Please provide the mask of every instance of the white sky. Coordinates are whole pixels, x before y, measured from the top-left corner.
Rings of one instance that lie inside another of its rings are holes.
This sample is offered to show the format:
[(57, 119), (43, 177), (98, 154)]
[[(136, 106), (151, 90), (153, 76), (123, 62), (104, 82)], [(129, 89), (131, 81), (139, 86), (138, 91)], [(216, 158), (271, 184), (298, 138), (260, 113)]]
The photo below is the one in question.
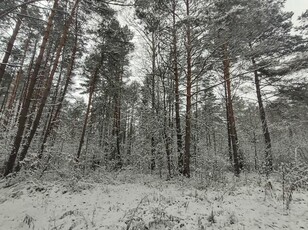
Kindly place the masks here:
[(296, 21), (298, 17), (299, 16), (305, 11), (308, 9), (308, 0), (287, 0), (285, 6), (286, 11), (293, 11), (294, 13), (293, 20)]

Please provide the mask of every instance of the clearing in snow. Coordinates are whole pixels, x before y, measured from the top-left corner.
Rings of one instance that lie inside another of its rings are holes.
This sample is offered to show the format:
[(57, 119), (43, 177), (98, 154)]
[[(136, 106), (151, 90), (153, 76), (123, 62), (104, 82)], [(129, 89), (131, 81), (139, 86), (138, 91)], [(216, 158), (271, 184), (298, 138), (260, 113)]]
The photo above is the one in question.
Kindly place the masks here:
[(278, 179), (269, 181), (257, 175), (247, 174), (238, 179), (231, 176), (218, 183), (211, 184), (191, 179), (179, 178), (168, 181), (162, 180), (153, 176), (134, 176), (135, 180), (125, 172), (112, 177), (105, 176), (98, 181), (88, 180), (76, 180), (48, 183), (33, 179), (20, 183), (13, 183), (2, 180), (0, 194), (0, 230), (19, 229), (57, 230), (64, 229), (121, 229), (125, 230), (132, 229), (136, 230), (149, 229), (185, 229), (190, 230), (213, 229), (293, 229), (307, 229), (308, 223), (308, 192), (302, 190), (290, 191), (286, 188), (284, 192)]

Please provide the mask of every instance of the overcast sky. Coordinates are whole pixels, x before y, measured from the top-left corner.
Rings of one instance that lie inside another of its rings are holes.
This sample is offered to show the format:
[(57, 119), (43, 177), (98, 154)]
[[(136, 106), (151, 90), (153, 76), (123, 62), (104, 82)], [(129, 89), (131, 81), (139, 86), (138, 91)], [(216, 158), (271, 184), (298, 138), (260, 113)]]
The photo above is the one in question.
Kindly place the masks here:
[(294, 13), (293, 20), (296, 20), (304, 11), (308, 9), (308, 0), (287, 0), (285, 6), (285, 7), (287, 11), (293, 11)]

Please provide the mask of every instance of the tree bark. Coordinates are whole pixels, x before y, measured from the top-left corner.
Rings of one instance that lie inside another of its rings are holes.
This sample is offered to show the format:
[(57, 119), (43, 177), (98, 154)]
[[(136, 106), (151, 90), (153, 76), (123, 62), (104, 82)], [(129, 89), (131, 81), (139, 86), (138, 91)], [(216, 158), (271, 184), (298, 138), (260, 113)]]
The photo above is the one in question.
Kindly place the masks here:
[(79, 162), (80, 157), (83, 144), (84, 144), (84, 140), (87, 127), (88, 123), (88, 121), (92, 104), (92, 99), (95, 89), (95, 85), (97, 81), (98, 75), (100, 69), (102, 64), (101, 65), (102, 59), (97, 65), (90, 81), (90, 85), (89, 94), (88, 104), (85, 116), (85, 118), (83, 126), (78, 148), (76, 156), (76, 162)]
[(14, 124), (17, 123), (19, 118), (22, 106), (25, 102), (26, 97), (28, 88), (30, 82), (31, 76), (31, 71), (35, 62), (35, 57), (37, 49), (38, 43), (38, 39), (36, 39), (35, 42), (31, 59), (26, 76), (27, 76), (26, 82), (25, 83), (22, 88), (19, 99), (15, 117), (14, 118)]
[[(155, 32), (152, 32), (152, 77), (151, 81), (152, 85), (152, 113), (154, 120), (155, 118), (155, 83), (156, 65), (156, 53), (155, 36)], [(153, 127), (151, 139), (151, 160), (150, 165), (151, 171), (155, 170), (156, 166), (155, 156), (156, 154), (155, 138), (153, 133), (154, 131), (154, 127)]]
[[(9, 83), (5, 86), (6, 90), (5, 89), (4, 95), (0, 108), (0, 113), (2, 113), (2, 111), (5, 111), (5, 107), (9, 97), (11, 85), (13, 83), (13, 79), (11, 78)], [(12, 74), (15, 75), (15, 72)]]
[[(42, 158), (42, 154), (41, 151), (42, 147), (42, 145), (43, 147), (47, 140), (47, 137), (45, 140), (45, 138), (48, 134), (50, 131), (52, 124), (52, 122), (57, 105), (58, 96), (60, 92), (59, 91), (60, 85), (62, 80), (63, 66), (63, 59), (62, 62), (61, 67), (59, 71), (59, 75), (55, 89), (53, 91), (53, 95), (51, 101), (51, 107), (47, 113), (47, 118), (45, 122), (43, 130), (41, 136), (41, 147), (38, 151), (38, 158), (40, 159)], [(43, 148), (44, 150), (44, 147)]]
[(115, 160), (116, 162), (115, 168), (118, 169), (122, 167), (122, 163), (120, 147), (121, 137), (120, 138), (121, 124), (121, 95), (122, 79), (121, 74), (123, 73), (117, 73), (117, 77), (115, 85), (114, 106), (113, 125), (112, 135), (113, 135), (115, 142), (114, 149), (113, 147), (112, 154), (112, 160)]
[(164, 117), (163, 122), (163, 130), (165, 149), (167, 158), (167, 162), (168, 178), (171, 178), (171, 151), (170, 147), (172, 142), (171, 140), (170, 133), (170, 110), (168, 112), (168, 108), (167, 103), (171, 103), (170, 96), (170, 91), (168, 96), (169, 98), (168, 102), (167, 99), (167, 97), (165, 77), (163, 75), (162, 77), (163, 95), (163, 112)]
[(25, 43), (25, 45), (23, 57), (21, 61), (21, 65), (17, 73), (17, 75), (13, 81), (13, 83), (11, 86), (10, 94), (7, 101), (6, 109), (6, 113), (4, 123), (5, 127), (7, 125), (11, 116), (12, 112), (11, 110), (12, 110), (14, 103), (16, 99), (17, 92), (19, 88), (20, 83), (23, 72), (23, 66), (26, 56), (29, 46), (30, 41), (28, 38)]
[[(27, 6), (25, 5), (21, 8), (21, 15), (19, 15), (12, 35), (8, 42), (2, 62), (0, 65), (0, 85), (2, 81), (4, 76), (6, 67), (8, 63), (9, 58), (11, 54), (15, 41), (20, 29), (22, 24), (23, 16), (20, 16), (26, 13), (26, 10)], [(25, 0), (25, 4), (27, 2), (27, 0)]]
[(229, 116), (228, 105), (228, 100), (227, 87), (226, 82), (224, 82), (225, 96), (226, 115), (227, 125), (228, 144), (228, 151), (230, 163), (233, 164), (232, 162), (233, 162), (232, 144), (231, 135), (232, 137), (231, 133), (230, 124)]
[[(184, 166), (183, 175), (189, 178), (190, 176), (190, 158), (191, 134), (191, 100), (192, 94), (191, 90), (192, 86), (192, 58), (191, 37), (191, 27), (190, 22), (187, 23), (186, 34), (186, 49), (187, 55), (186, 59), (187, 63), (187, 68), (186, 85), (187, 83), (186, 90), (186, 103), (185, 132), (185, 147), (184, 162)], [(190, 0), (186, 0), (186, 14), (188, 18), (190, 15)]]
[(182, 132), (181, 128), (180, 111), (180, 101), (179, 84), (179, 80), (178, 59), (178, 54), (177, 39), (176, 18), (176, 1), (174, 0), (172, 2), (172, 6), (173, 28), (172, 34), (173, 38), (173, 68), (174, 80), (175, 102), (175, 115), (176, 131), (177, 143), (178, 165), (178, 169), (181, 174), (183, 174), (183, 163), (184, 165), (183, 157), (183, 153)]
[(130, 120), (129, 123), (128, 129), (129, 127), (128, 134), (128, 144), (127, 155), (130, 156), (131, 154), (132, 147), (133, 143), (134, 127), (133, 125), (134, 117), (134, 112), (135, 108), (134, 110), (135, 105), (134, 104), (132, 105), (131, 114), (129, 120)]
[(56, 52), (55, 59), (53, 64), (52, 69), (46, 83), (37, 113), (36, 114), (30, 133), (26, 141), (20, 154), (20, 156), (19, 161), (15, 170), (15, 171), (19, 171), (20, 169), (20, 164), (24, 159), (27, 153), (40, 122), (43, 112), (46, 103), (50, 92), (54, 76), (58, 67), (59, 60), (64, 46), (67, 40), (68, 32), (69, 32), (69, 28), (73, 20), (74, 15), (80, 0), (76, 0), (71, 12), (70, 16), (65, 24), (61, 38)]
[(51, 118), (50, 124), (45, 133), (42, 142), (40, 149), (39, 156), (39, 158), (41, 158), (44, 151), (45, 145), (53, 129), (57, 127), (57, 122), (59, 118), (62, 109), (63, 103), (64, 100), (68, 89), (69, 84), (70, 84), (74, 67), (75, 63), (76, 56), (78, 44), (78, 34), (77, 15), (77, 11), (76, 14), (76, 18), (75, 33), (75, 37), (74, 46), (72, 51), (72, 55), (68, 67), (64, 87), (60, 97), (57, 103), (57, 107), (56, 107), (54, 115)]
[(240, 173), (242, 168), (241, 158), (240, 156), (237, 137), (235, 119), (233, 107), (231, 88), (230, 69), (230, 61), (228, 51), (228, 46), (226, 42), (223, 46), (223, 57), (224, 75), (224, 79), (226, 83), (227, 95), (227, 105), (228, 117), (230, 128), (231, 140), (232, 144), (233, 156), (234, 171), (236, 176), (239, 176)]
[(262, 125), (262, 129), (264, 138), (265, 146), (265, 164), (266, 174), (269, 174), (273, 169), (273, 160), (271, 148), (271, 138), (267, 122), (266, 114), (263, 103), (262, 94), (261, 95), (260, 79), (259, 74), (256, 68), (256, 62), (254, 58), (252, 58), (252, 62), (254, 67), (254, 76), (256, 91), (259, 109), (259, 112)]
[(11, 152), (8, 160), (5, 166), (4, 177), (13, 172), (14, 165), (15, 163), (22, 139), (23, 134), (27, 118), (28, 112), (30, 106), (33, 93), (35, 86), (36, 81), (40, 68), (43, 58), (44, 53), (52, 28), (52, 22), (55, 15), (59, 0), (55, 0), (52, 8), (51, 13), (49, 16), (47, 25), (41, 45), (39, 54), (36, 61), (33, 72), (30, 79), (27, 92), (24, 103), (22, 107), (18, 121), (18, 127), (16, 135), (14, 139), (13, 148)]

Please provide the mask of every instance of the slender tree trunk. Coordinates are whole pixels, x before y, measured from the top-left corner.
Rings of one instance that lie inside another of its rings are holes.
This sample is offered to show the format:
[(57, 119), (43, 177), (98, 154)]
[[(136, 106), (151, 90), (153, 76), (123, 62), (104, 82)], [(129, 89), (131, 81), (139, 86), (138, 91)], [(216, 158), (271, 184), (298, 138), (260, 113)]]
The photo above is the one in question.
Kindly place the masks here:
[[(194, 131), (193, 140), (193, 147), (194, 163), (194, 167), (196, 170), (198, 163), (198, 150), (199, 152), (198, 145), (199, 138), (198, 125), (199, 114), (198, 111), (198, 102), (199, 100), (198, 95), (199, 97), (198, 93), (196, 93), (195, 96), (195, 106), (194, 119), (195, 121), (192, 126)], [(199, 91), (199, 79), (196, 79), (196, 92), (200, 92)]]
[(17, 73), (17, 75), (13, 81), (13, 83), (11, 86), (10, 94), (7, 101), (6, 110), (6, 117), (4, 121), (4, 125), (6, 126), (7, 125), (12, 113), (12, 109), (15, 101), (16, 99), (17, 92), (19, 88), (23, 71), (23, 66), (26, 56), (27, 52), (29, 47), (30, 39), (27, 39), (25, 43), (25, 45), (23, 57), (21, 63), (21, 65)]
[[(174, 170), (178, 170), (176, 171), (179, 172), (178, 168), (178, 164), (175, 169), (174, 164), (172, 158), (173, 154), (174, 156), (173, 149), (173, 140), (174, 132), (173, 134), (174, 126), (174, 109), (175, 105), (174, 100), (175, 102), (174, 93), (174, 79), (170, 78), (169, 79), (169, 84), (170, 88), (169, 90), (168, 113), (168, 117), (170, 132), (169, 138), (170, 148), (170, 175), (172, 178), (172, 174), (176, 173), (175, 172)], [(176, 150), (175, 152), (177, 152), (177, 147)]]
[[(169, 132), (167, 129), (168, 127), (171, 131), (171, 120), (167, 120), (168, 124), (166, 124), (165, 131), (166, 146), (167, 162), (167, 167), (169, 178), (173, 177), (172, 176), (171, 169), (171, 160), (172, 150), (171, 148), (172, 144), (172, 140), (171, 136), (170, 131)], [(171, 111), (169, 110), (168, 109), (169, 116)], [(167, 113), (166, 116), (167, 118)], [(170, 116), (169, 117), (170, 119)]]
[[(42, 60), (39, 73), (35, 81), (35, 86), (33, 90), (30, 107), (28, 113), (29, 114), (26, 123), (26, 128), (25, 128), (23, 140), (27, 138), (28, 138), (29, 133), (32, 125), (35, 114), (39, 106), (39, 101), (42, 96), (45, 82), (48, 77), (51, 68), (51, 64), (54, 57), (54, 55), (56, 48), (52, 49), (53, 45), (52, 46), (52, 42), (49, 42), (47, 46), (46, 50), (43, 56), (44, 64)], [(29, 86), (31, 77), (31, 69), (33, 68), (29, 68), (27, 86), (27, 90), (29, 90)], [(24, 95), (23, 105), (27, 99), (27, 95), (28, 91), (25, 91), (25, 97)]]
[(236, 127), (234, 113), (233, 106), (231, 89), (230, 68), (230, 63), (228, 51), (228, 46), (226, 42), (223, 46), (223, 50), (224, 56), (223, 55), (224, 61), (223, 59), (224, 73), (224, 79), (226, 83), (227, 93), (227, 102), (228, 106), (227, 106), (229, 125), (230, 125), (231, 143), (232, 141), (233, 158), (235, 175), (238, 177), (242, 168), (239, 155), (238, 140), (237, 142)]
[(227, 85), (225, 81), (224, 85), (225, 93), (225, 99), (226, 113), (227, 127), (228, 143), (228, 151), (230, 163), (233, 164), (233, 159), (232, 146), (232, 142), (231, 137), (232, 137), (231, 133), (231, 129), (229, 117), (228, 102)]
[[(164, 126), (163, 130), (164, 136), (164, 140), (167, 159), (167, 163), (168, 177), (169, 179), (171, 176), (171, 148), (170, 150), (171, 143), (169, 131), (170, 129), (170, 123), (168, 120), (168, 114), (167, 99), (167, 95), (166, 89), (164, 76), (162, 80), (163, 88), (163, 104), (164, 118), (163, 123), (164, 121)], [(170, 100), (168, 100), (169, 104), (170, 102)], [(169, 113), (170, 115), (170, 110)], [(170, 92), (169, 93), (170, 95)]]
[(44, 137), (46, 137), (50, 131), (52, 124), (52, 122), (57, 105), (57, 101), (59, 93), (60, 84), (62, 80), (63, 64), (63, 59), (62, 62), (61, 67), (59, 71), (60, 72), (59, 75), (55, 89), (53, 90), (53, 94), (51, 102), (51, 107), (48, 112), (43, 131), (41, 137), (41, 147), (38, 151), (38, 158), (41, 159), (42, 157), (42, 152), (41, 154), (42, 145), (43, 147), (47, 140), (48, 139)]
[(121, 73), (118, 73), (117, 79), (115, 84), (116, 86), (114, 100), (114, 112), (113, 121), (114, 119), (112, 134), (115, 140), (115, 144), (112, 155), (112, 159), (116, 161), (116, 169), (118, 169), (122, 167), (122, 163), (120, 147), (121, 137), (120, 139), (121, 121), (121, 94), (122, 80)]
[(83, 126), (78, 148), (76, 156), (76, 161), (79, 162), (80, 157), (83, 144), (84, 144), (84, 140), (87, 127), (88, 123), (88, 121), (92, 104), (92, 98), (95, 90), (95, 86), (97, 81), (98, 75), (101, 65), (102, 59), (97, 65), (90, 81), (90, 85), (89, 94), (88, 104), (85, 116), (85, 118)]
[[(183, 175), (187, 177), (190, 177), (190, 158), (191, 134), (191, 103), (192, 91), (191, 93), (192, 85), (192, 58), (191, 37), (191, 27), (190, 22), (187, 23), (186, 34), (186, 49), (187, 55), (186, 59), (187, 63), (187, 68), (186, 85), (187, 83), (186, 90), (186, 103), (185, 132), (185, 147), (184, 162), (184, 166)], [(190, 15), (190, 0), (186, 0), (186, 14), (188, 18)]]
[(133, 124), (134, 116), (134, 105), (132, 105), (132, 107), (130, 119), (129, 125), (128, 138), (128, 144), (127, 155), (130, 156), (131, 154), (132, 147), (133, 141), (134, 128)]
[(254, 67), (254, 76), (256, 91), (259, 108), (260, 119), (261, 119), (263, 133), (265, 145), (265, 160), (266, 174), (269, 174), (273, 169), (273, 160), (271, 146), (271, 139), (269, 130), (267, 122), (266, 114), (263, 103), (262, 94), (261, 95), (260, 79), (259, 74), (256, 68), (256, 62), (254, 58), (252, 58), (252, 62)]
[(14, 122), (13, 124), (17, 123), (18, 121), (18, 117), (19, 119), (20, 112), (23, 102), (23, 97), (26, 93), (27, 89), (28, 79), (26, 83), (26, 84), (23, 85), (20, 95), (18, 102), (18, 103), (16, 111), (14, 118)]
[(213, 134), (213, 138), (214, 150), (215, 158), (217, 155), (217, 145), (216, 132), (214, 127), (212, 133)]
[(29, 47), (30, 41), (31, 40), (27, 39), (25, 45), (23, 57), (21, 61), (21, 65), (19, 69), (13, 85), (12, 87), (12, 91), (7, 104), (7, 109), (9, 110), (11, 109), (16, 98), (16, 96), (20, 83), (23, 72), (23, 66), (27, 53)]
[[(156, 65), (156, 53), (155, 36), (155, 32), (152, 32), (152, 77), (151, 81), (152, 85), (152, 113), (154, 119), (155, 117), (155, 83)], [(150, 167), (152, 171), (155, 169), (156, 165), (155, 157), (156, 153), (155, 144), (155, 138), (153, 133), (152, 133), (151, 140), (151, 158)], [(153, 132), (154, 128), (154, 126), (152, 131)]]
[(31, 71), (33, 67), (35, 61), (35, 57), (37, 49), (38, 43), (38, 39), (36, 39), (35, 42), (31, 59), (26, 76), (27, 76), (26, 83), (24, 84), (20, 94), (20, 96), (17, 111), (14, 123), (17, 123), (19, 118), (22, 106), (25, 102), (29, 85), (31, 77)]
[[(127, 130), (129, 126), (128, 127), (129, 123), (129, 119), (128, 115), (129, 116), (127, 112), (127, 107), (124, 108), (125, 114), (124, 128), (123, 126), (122, 131), (121, 143), (126, 147), (127, 137)], [(126, 149), (125, 147), (124, 151), (125, 153)]]
[[(99, 119), (99, 138), (98, 142), (99, 144), (99, 148), (102, 149), (104, 148), (104, 143), (106, 127), (107, 113), (107, 108), (106, 104), (101, 107), (102, 111), (102, 112), (98, 119)], [(108, 102), (108, 95), (106, 94), (102, 94), (102, 98), (103, 97), (105, 98), (105, 102)], [(105, 90), (104, 89), (103, 84), (101, 84), (101, 91)]]
[[(13, 79), (12, 78), (8, 79), (11, 81), (9, 83), (6, 87), (6, 91), (5, 91), (3, 100), (1, 104), (0, 113), (2, 113), (2, 111), (5, 111), (5, 106), (8, 100), (10, 93), (10, 88), (12, 87), (10, 87), (13, 81)], [(15, 73), (12, 74), (15, 75)]]
[[(58, 65), (63, 48), (66, 42), (70, 26), (73, 20), (74, 15), (80, 0), (76, 0), (71, 12), (70, 16), (67, 21), (64, 27), (63, 31), (58, 48), (57, 49), (54, 62), (52, 68), (51, 72), (47, 80), (40, 103), (39, 107), (34, 120), (33, 123), (30, 133), (26, 141), (20, 154), (19, 162), (23, 161), (27, 153), (40, 122), (43, 112), (46, 103), (49, 95), (54, 77), (55, 74), (58, 67)], [(16, 169), (16, 171), (20, 171), (20, 165), (18, 162)]]
[[(7, 45), (3, 59), (1, 64), (0, 65), (0, 85), (2, 81), (4, 76), (6, 67), (8, 63), (9, 58), (11, 54), (15, 41), (20, 29), (22, 24), (23, 16), (18, 16), (18, 18), (14, 28), (13, 33)], [(21, 9), (21, 15), (25, 14), (26, 12), (27, 5), (24, 5)], [(28, 0), (25, 0), (25, 4), (27, 1)]]
[(173, 67), (174, 81), (175, 87), (174, 85), (175, 95), (175, 116), (176, 130), (177, 144), (178, 164), (178, 168), (180, 173), (182, 174), (183, 172), (183, 163), (184, 165), (183, 157), (183, 153), (182, 132), (181, 128), (180, 111), (180, 101), (179, 84), (179, 80), (178, 59), (178, 54), (177, 39), (176, 18), (176, 1), (174, 0), (172, 2), (172, 6), (173, 28), (172, 34), (173, 38)]
[(24, 130), (31, 101), (37, 77), (39, 72), (47, 42), (48, 42), (49, 36), (52, 29), (52, 22), (55, 15), (59, 0), (55, 0), (52, 8), (51, 13), (49, 16), (47, 25), (42, 42), (40, 49), (40, 51), (35, 64), (33, 72), (31, 76), (24, 104), (23, 103), (22, 107), (18, 121), (18, 127), (16, 135), (14, 139), (13, 148), (11, 152), (8, 160), (5, 166), (4, 176), (6, 176), (11, 173), (12, 173), (19, 148), (21, 143)]
[(255, 169), (257, 172), (258, 168), (258, 157), (257, 142), (256, 133), (257, 132), (253, 131), (253, 136), (254, 152), (254, 159)]
[(234, 136), (236, 145), (237, 143), (238, 153), (239, 165), (241, 171), (244, 167), (244, 158), (243, 153), (239, 145), (239, 142), (237, 132), (236, 126), (235, 125)]

